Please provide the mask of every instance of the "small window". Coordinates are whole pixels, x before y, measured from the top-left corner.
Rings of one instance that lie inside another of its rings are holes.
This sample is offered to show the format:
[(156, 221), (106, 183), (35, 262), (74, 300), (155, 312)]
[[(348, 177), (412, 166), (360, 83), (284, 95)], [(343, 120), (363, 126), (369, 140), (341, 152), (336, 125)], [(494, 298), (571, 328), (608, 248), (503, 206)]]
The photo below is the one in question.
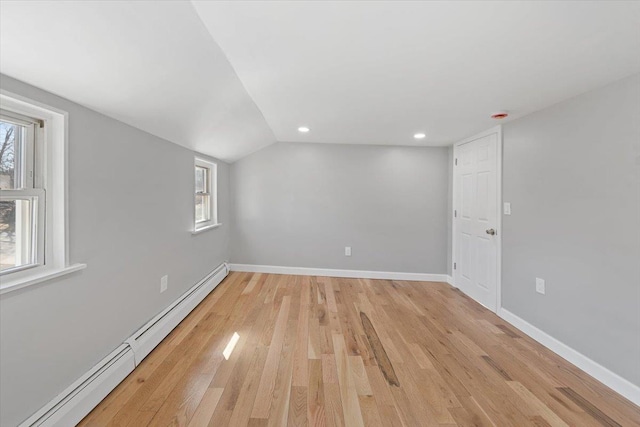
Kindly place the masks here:
[(216, 164), (211, 162), (196, 158), (195, 163), (195, 231), (201, 230), (207, 228), (217, 225), (217, 175), (217, 171)]
[(42, 154), (40, 121), (5, 110), (0, 110), (0, 276), (45, 264), (44, 254), (45, 204), (45, 193), (43, 185), (41, 162), (37, 160)]

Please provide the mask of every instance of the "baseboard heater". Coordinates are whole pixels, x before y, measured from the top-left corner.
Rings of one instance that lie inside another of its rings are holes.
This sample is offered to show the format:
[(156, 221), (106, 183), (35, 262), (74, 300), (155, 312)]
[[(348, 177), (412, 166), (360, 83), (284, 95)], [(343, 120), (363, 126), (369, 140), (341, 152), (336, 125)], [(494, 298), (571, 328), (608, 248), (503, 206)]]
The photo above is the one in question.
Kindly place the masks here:
[(223, 263), (185, 293), (168, 307), (148, 322), (117, 348), (89, 371), (32, 416), (19, 425), (22, 427), (40, 426), (44, 427), (63, 426), (61, 427), (74, 426), (79, 422), (123, 380), (127, 377), (144, 358), (229, 274), (228, 263)]

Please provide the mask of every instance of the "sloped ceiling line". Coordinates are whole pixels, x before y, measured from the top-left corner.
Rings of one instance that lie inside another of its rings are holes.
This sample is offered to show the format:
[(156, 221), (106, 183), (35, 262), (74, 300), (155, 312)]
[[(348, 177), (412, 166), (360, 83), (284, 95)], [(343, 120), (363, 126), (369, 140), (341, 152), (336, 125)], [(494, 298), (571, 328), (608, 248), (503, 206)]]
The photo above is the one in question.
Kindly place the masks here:
[(4, 74), (68, 99), (162, 138), (202, 153), (230, 162), (276, 141), (274, 134), (222, 51), (205, 27), (189, 1), (128, 2), (52, 2), (2, 2), (0, 22), (0, 73)]

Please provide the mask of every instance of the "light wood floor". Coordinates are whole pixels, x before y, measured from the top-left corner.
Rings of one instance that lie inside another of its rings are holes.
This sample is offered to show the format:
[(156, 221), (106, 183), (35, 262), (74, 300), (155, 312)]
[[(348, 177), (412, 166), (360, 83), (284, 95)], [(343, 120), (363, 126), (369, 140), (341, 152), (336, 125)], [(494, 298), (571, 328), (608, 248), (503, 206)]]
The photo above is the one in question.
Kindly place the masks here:
[[(239, 273), (233, 273), (142, 362), (140, 366), (82, 421), (81, 426), (145, 426), (149, 425), (218, 426), (234, 425), (267, 426), (359, 426), (364, 425), (387, 426), (531, 426), (640, 426), (640, 409), (532, 340), (450, 286), (442, 283), (330, 278)], [(221, 354), (236, 331), (240, 338), (228, 361)]]

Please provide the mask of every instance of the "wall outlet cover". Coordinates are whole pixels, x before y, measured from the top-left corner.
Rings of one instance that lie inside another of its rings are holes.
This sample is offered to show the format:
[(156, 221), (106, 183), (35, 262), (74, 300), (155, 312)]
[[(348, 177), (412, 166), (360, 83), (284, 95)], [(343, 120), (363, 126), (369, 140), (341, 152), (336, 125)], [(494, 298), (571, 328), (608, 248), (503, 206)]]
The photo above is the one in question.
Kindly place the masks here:
[(168, 286), (168, 276), (166, 275), (161, 278), (160, 291), (160, 293), (162, 293), (167, 290)]
[(541, 294), (545, 294), (545, 280), (540, 278), (536, 278), (536, 292), (540, 293)]
[(511, 215), (511, 204), (509, 202), (505, 202), (504, 205), (504, 215)]
[(351, 256), (351, 247), (347, 246), (345, 248), (345, 256)]

